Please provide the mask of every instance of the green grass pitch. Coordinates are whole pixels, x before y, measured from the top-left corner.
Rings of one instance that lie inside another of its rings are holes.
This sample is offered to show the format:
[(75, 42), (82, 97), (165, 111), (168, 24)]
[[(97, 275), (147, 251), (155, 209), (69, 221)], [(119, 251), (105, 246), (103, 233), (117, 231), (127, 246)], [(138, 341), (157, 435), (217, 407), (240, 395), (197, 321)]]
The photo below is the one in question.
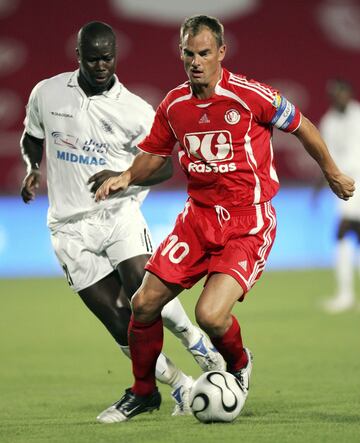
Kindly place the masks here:
[[(314, 442), (360, 442), (360, 310), (338, 315), (325, 315), (318, 307), (319, 300), (332, 292), (333, 278), (330, 271), (303, 271), (298, 272), (265, 272), (261, 280), (251, 292), (245, 302), (237, 304), (235, 312), (241, 324), (245, 343), (254, 353), (254, 366), (249, 397), (241, 416), (231, 424), (201, 424), (192, 417), (170, 417), (173, 406), (168, 386), (160, 385), (163, 401), (160, 411), (141, 415), (123, 424), (103, 425), (96, 423), (95, 418), (100, 411), (119, 398), (132, 381), (130, 362), (124, 357), (103, 327), (82, 304), (79, 298), (70, 291), (62, 279), (0, 280), (0, 443), (70, 442), (183, 443), (265, 442), (269, 443)], [(201, 373), (192, 358), (174, 337), (166, 332), (165, 351), (184, 370), (195, 377)], [(188, 314), (193, 318), (193, 307), (201, 286), (180, 295)]]

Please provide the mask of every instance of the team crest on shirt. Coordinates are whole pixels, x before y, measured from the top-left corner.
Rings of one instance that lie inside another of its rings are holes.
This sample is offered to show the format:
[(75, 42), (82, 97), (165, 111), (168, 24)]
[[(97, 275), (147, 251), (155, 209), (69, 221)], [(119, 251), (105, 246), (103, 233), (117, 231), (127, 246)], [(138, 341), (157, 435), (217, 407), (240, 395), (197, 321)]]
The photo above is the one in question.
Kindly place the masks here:
[(114, 134), (114, 131), (110, 123), (104, 120), (105, 119), (100, 119), (101, 128), (106, 132), (113, 134)]
[(228, 123), (228, 124), (233, 125), (237, 124), (240, 120), (240, 113), (235, 109), (230, 109), (228, 110), (227, 110), (224, 116), (225, 121)]

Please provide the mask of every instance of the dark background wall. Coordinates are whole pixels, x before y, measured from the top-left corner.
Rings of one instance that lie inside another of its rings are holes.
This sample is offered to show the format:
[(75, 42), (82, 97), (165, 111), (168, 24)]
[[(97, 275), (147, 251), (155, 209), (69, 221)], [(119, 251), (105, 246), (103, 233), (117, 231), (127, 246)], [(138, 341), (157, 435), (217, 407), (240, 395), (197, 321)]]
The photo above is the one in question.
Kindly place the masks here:
[[(77, 66), (75, 55), (75, 40), (78, 29), (85, 23), (92, 20), (102, 20), (113, 26), (119, 36), (119, 59), (117, 73), (123, 83), (156, 106), (167, 91), (186, 79), (178, 54), (178, 29), (185, 17), (197, 13), (215, 15), (225, 23), (228, 52), (224, 65), (231, 70), (277, 87), (316, 123), (327, 107), (325, 84), (330, 77), (341, 76), (351, 81), (357, 92), (359, 88), (360, 22), (360, 0), (354, 0), (216, 0), (183, 0), (179, 2), (164, 0), (110, 0), (94, 2), (83, 0), (72, 1), (24, 0), (0, 0), (0, 194), (17, 194), (24, 172), (18, 146), (27, 99), (32, 88), (38, 81), (64, 71), (74, 70)], [(294, 137), (277, 134), (274, 142), (279, 175), (283, 184), (299, 184), (313, 182), (319, 173), (317, 167), (304, 153)], [(182, 176), (179, 170), (167, 187), (180, 185)]]

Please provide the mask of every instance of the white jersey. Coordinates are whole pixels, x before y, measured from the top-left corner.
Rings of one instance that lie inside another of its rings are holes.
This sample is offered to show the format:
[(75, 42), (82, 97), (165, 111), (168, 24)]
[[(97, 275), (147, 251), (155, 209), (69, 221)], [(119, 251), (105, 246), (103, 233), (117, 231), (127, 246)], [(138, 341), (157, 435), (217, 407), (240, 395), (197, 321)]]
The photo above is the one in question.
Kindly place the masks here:
[(111, 207), (131, 198), (137, 199), (141, 204), (149, 189), (133, 185), (125, 192), (120, 193), (107, 200), (96, 203), (91, 194), (87, 182), (90, 176), (104, 169), (123, 171), (129, 167), (138, 151), (137, 145), (150, 130), (155, 115), (151, 106), (125, 88), (115, 76), (115, 83), (111, 89), (99, 95), (88, 97), (78, 84), (78, 71), (60, 74), (37, 84), (30, 95), (25, 121), (25, 131), (30, 135), (46, 141), (47, 182), (49, 199), (48, 224), (50, 228), (55, 228), (69, 220), (105, 207)]
[(347, 106), (345, 112), (342, 113), (332, 108), (325, 113), (320, 122), (319, 127), (321, 133), (333, 158), (341, 170), (355, 180), (356, 190), (354, 196), (346, 202), (339, 201), (340, 210), (343, 216), (356, 219), (360, 219), (360, 103), (353, 100)]

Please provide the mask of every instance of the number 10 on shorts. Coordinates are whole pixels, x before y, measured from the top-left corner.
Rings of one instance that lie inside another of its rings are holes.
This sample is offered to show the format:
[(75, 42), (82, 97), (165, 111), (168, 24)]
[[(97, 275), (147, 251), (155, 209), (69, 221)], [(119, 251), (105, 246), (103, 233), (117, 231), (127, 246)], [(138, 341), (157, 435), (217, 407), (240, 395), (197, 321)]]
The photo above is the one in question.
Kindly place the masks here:
[(169, 238), (169, 242), (166, 247), (165, 247), (161, 253), (162, 256), (168, 255), (169, 260), (173, 263), (177, 264), (181, 262), (188, 254), (190, 251), (189, 245), (185, 242), (181, 242), (177, 241), (179, 240), (177, 235), (171, 235)]

